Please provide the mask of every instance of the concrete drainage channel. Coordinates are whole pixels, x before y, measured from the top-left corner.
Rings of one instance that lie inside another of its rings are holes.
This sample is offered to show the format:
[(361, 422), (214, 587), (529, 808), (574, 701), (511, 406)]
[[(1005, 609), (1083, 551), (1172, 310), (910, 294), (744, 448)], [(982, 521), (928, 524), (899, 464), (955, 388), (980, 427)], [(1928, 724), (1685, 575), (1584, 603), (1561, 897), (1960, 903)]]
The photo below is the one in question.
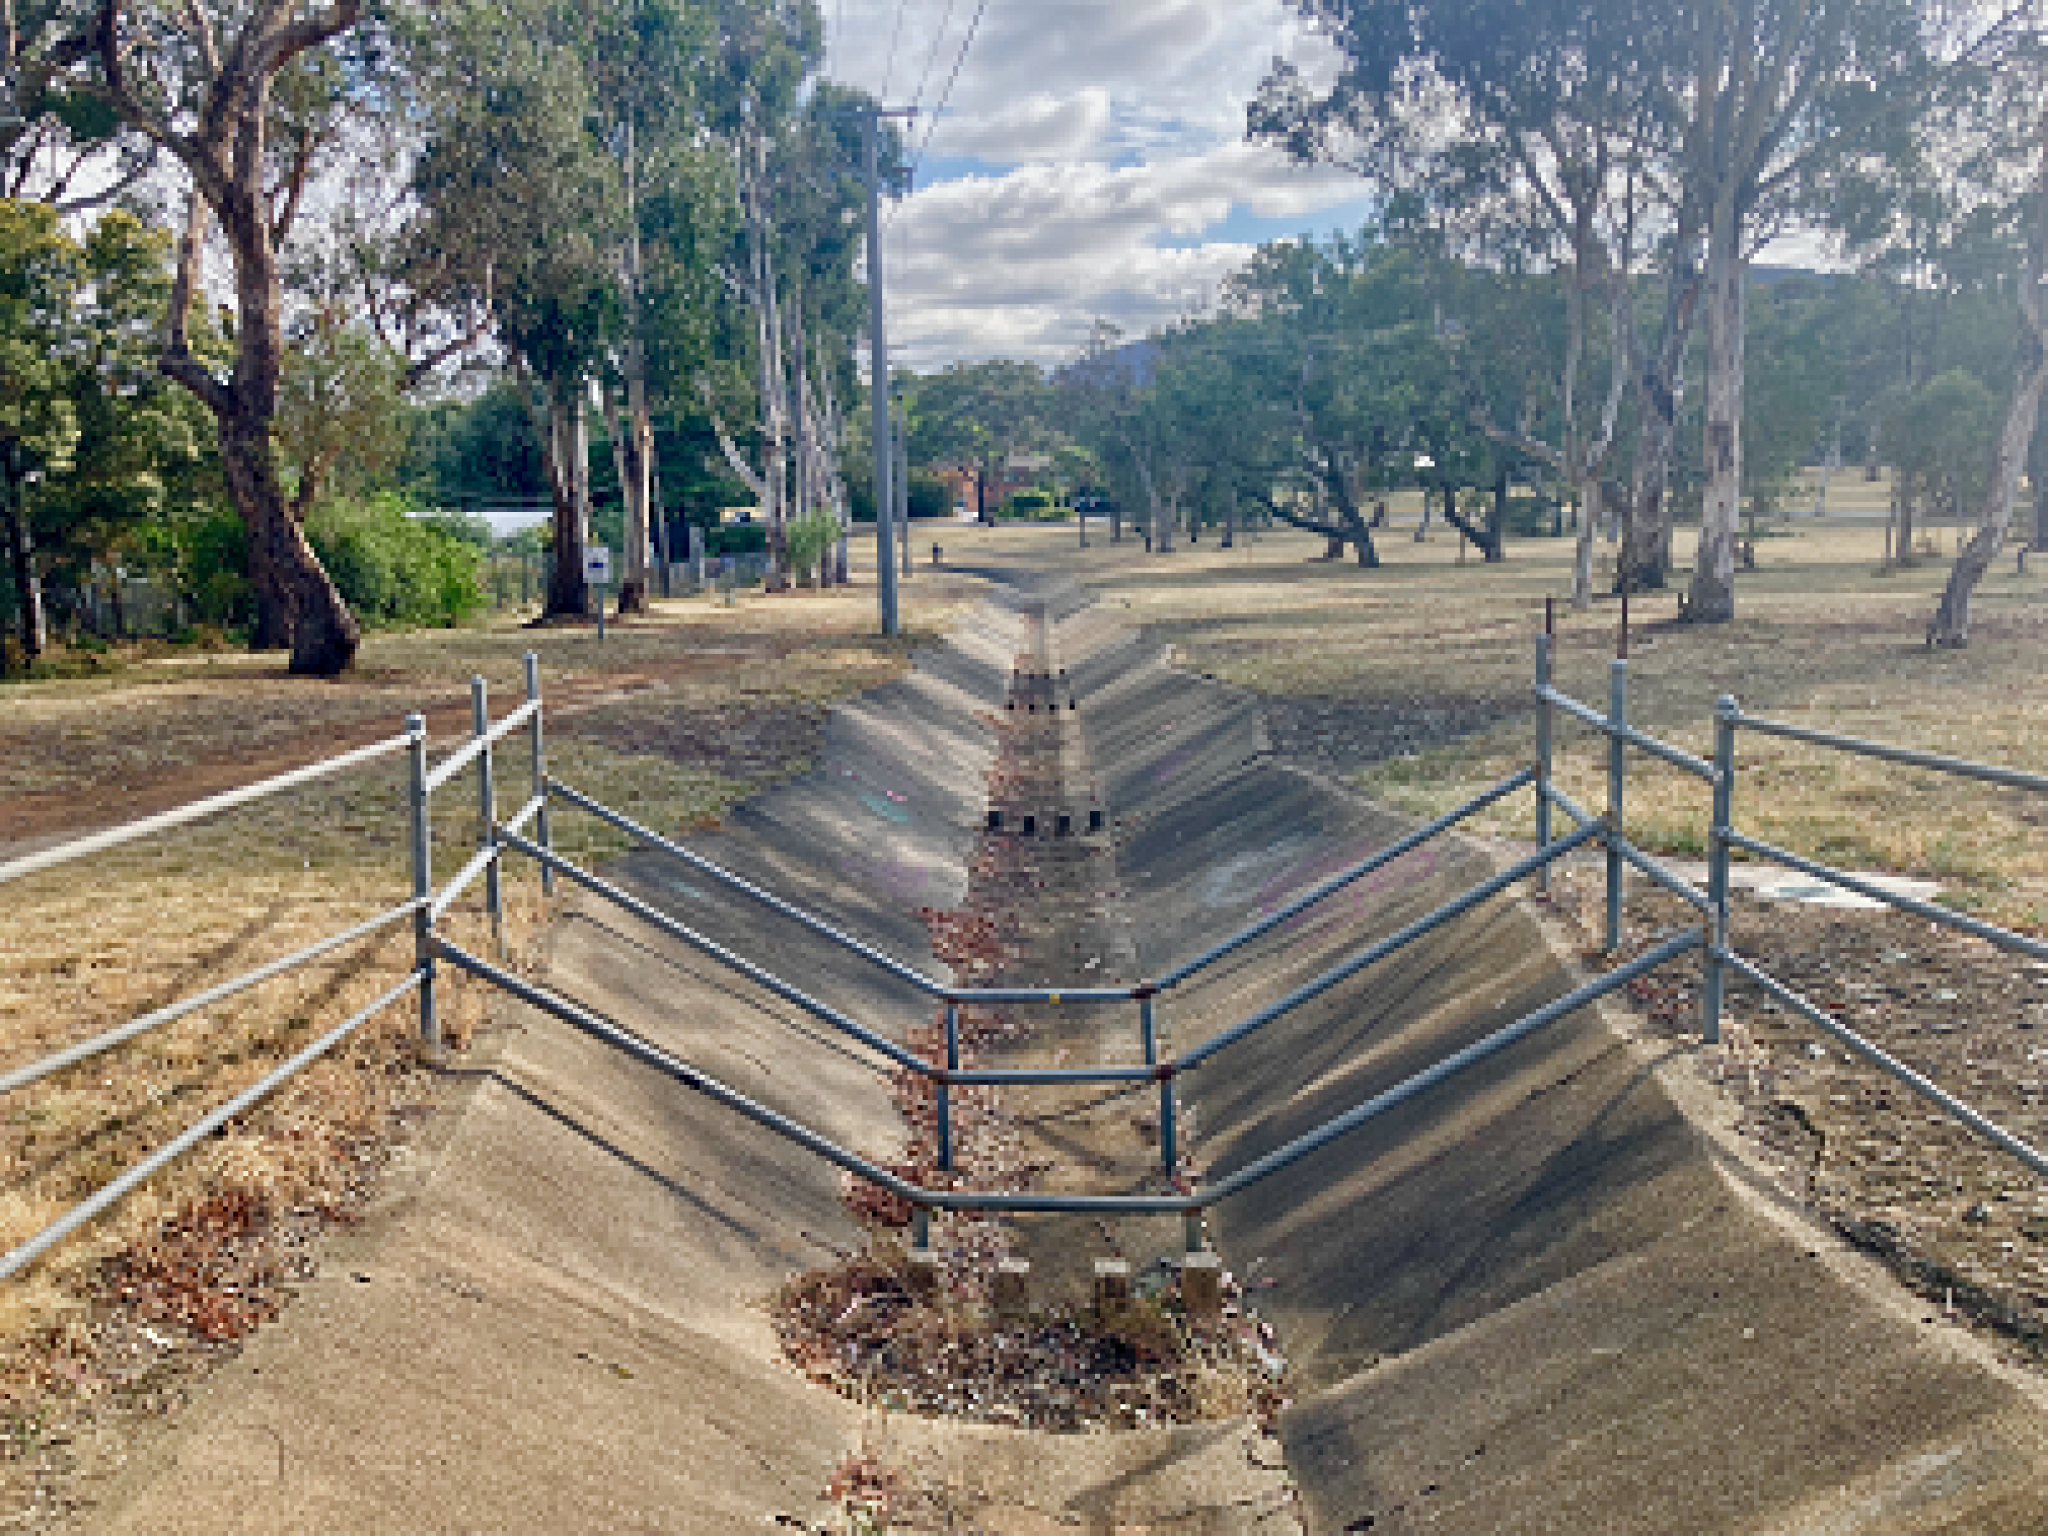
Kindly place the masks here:
[[(2048, 1407), (2039, 1388), (1923, 1315), (1869, 1266), (1757, 1194), (1708, 1106), (1687, 1101), (1686, 1079), (1588, 1009), (1216, 1209), (1211, 1236), (1291, 1358), (1275, 1439), (1244, 1417), (1068, 1435), (882, 1411), (882, 1390), (828, 1391), (785, 1364), (767, 1303), (792, 1275), (843, 1272), (869, 1238), (827, 1167), (537, 1013), (505, 1030), (418, 1167), (289, 1317), (211, 1384), (183, 1427), (104, 1491), (96, 1529), (829, 1529), (857, 1504), (907, 1530), (1695, 1531), (2048, 1530)], [(1105, 982), (1161, 972), (1409, 829), (1408, 824), (1272, 757), (1253, 701), (1182, 675), (1071, 589), (1018, 579), (903, 681), (834, 715), (823, 764), (692, 846), (887, 951), (960, 981)], [(1573, 979), (1526, 911), (1498, 901), (1309, 1004), (1185, 1085), (1182, 1175), (1210, 1181), (1572, 987)], [(788, 1008), (653, 930), (608, 910), (579, 906), (553, 933), (549, 983), (845, 1145), (920, 1159), (929, 1106), (837, 1039), (791, 1029)], [(1158, 1026), (1184, 1050), (1491, 872), (1481, 853), (1439, 840), (1174, 992)], [(1126, 1190), (1161, 1175), (1145, 1097), (1003, 1089), (1002, 1114), (966, 1099), (958, 1120), (965, 1173)], [(717, 895), (671, 861), (634, 854), (609, 872), (638, 895), (902, 1039), (932, 1040), (930, 1001), (799, 928)], [(1121, 1260), (1143, 1290), (1183, 1248), (1179, 1222), (1027, 1217), (987, 1234), (935, 1222), (934, 1243), (992, 1287), (998, 1254), (1029, 1261), (1026, 1307), (1084, 1309)], [(971, 1047), (991, 1065), (1134, 1058), (1127, 1010), (971, 1019)]]

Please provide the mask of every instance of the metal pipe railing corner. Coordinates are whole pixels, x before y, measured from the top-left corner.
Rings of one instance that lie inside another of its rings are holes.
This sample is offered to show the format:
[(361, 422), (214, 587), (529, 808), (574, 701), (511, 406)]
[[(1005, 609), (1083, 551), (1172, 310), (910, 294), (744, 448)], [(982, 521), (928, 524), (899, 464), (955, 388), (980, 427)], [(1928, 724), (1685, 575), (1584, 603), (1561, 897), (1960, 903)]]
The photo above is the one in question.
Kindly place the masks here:
[(1625, 860), (1618, 841), (1625, 836), (1624, 808), (1627, 742), (1624, 737), (1628, 704), (1628, 661), (1618, 657), (1611, 663), (1608, 738), (1608, 793), (1605, 820), (1606, 833), (1604, 950), (1609, 956), (1618, 952), (1622, 946), (1623, 912), (1626, 893)]
[(414, 900), (420, 903), (415, 914), (415, 971), (419, 977), (419, 1037), (423, 1051), (432, 1057), (440, 1053), (441, 1043), (436, 994), (436, 957), (435, 920), (430, 907), (433, 896), (428, 749), (425, 716), (416, 713), (407, 715), (409, 839)]
[[(535, 821), (536, 840), (543, 849), (553, 852), (549, 803), (549, 784), (546, 766), (541, 683), (537, 653), (528, 651), (522, 660), (527, 703), (533, 707), (530, 725), (531, 798), (539, 806)], [(541, 866), (541, 884), (543, 897), (552, 897), (555, 889), (554, 869), (544, 860)]]
[(1722, 695), (1716, 704), (1712, 815), (1708, 835), (1708, 943), (1703, 959), (1701, 1031), (1703, 1041), (1712, 1046), (1720, 1043), (1730, 936), (1730, 864), (1735, 766), (1735, 738), (1740, 715), (1740, 705), (1732, 695)]
[[(1536, 746), (1534, 776), (1536, 842), (1539, 848), (1547, 848), (1551, 842), (1551, 805), (1554, 746), (1554, 724), (1553, 709), (1548, 695), (1553, 679), (1553, 637), (1547, 632), (1536, 641)], [(1550, 886), (1550, 870), (1547, 862), (1535, 877), (1538, 893), (1548, 893)]]

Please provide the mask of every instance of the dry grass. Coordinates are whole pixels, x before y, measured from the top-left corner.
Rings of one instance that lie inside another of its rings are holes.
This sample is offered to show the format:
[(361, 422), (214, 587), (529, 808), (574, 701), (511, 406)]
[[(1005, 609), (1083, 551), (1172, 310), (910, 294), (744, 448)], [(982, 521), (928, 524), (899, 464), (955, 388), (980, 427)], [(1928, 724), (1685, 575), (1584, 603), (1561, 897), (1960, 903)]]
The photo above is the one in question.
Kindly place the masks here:
[[(1415, 726), (1410, 741), (1363, 746), (1357, 784), (1371, 795), (1421, 813), (1442, 813), (1533, 758), (1533, 720), (1528, 695), (1545, 596), (1558, 598), (1557, 678), (1569, 693), (1604, 707), (1619, 606), (1606, 598), (1583, 616), (1568, 608), (1569, 540), (1513, 540), (1505, 565), (1457, 564), (1452, 537), (1412, 540), (1413, 515), (1397, 503), (1380, 570), (1311, 562), (1321, 542), (1293, 532), (1266, 534), (1226, 552), (1209, 543), (1163, 558), (1132, 542), (1075, 552), (1070, 536), (1007, 530), (984, 536), (989, 553), (1025, 551), (1066, 566), (1129, 617), (1175, 643), (1182, 665), (1262, 693), (1328, 705), (1339, 732), (1345, 715)], [(1881, 525), (1800, 519), (1758, 544), (1758, 569), (1739, 578), (1737, 623), (1713, 627), (1674, 624), (1674, 592), (1635, 600), (1630, 721), (1699, 753), (1710, 752), (1713, 701), (1726, 692), (1754, 713), (1972, 759), (2048, 772), (2048, 692), (2040, 687), (2042, 644), (2048, 637), (2048, 560), (2020, 576), (2004, 561), (1979, 588), (1972, 642), (1965, 652), (1930, 652), (1921, 641), (1947, 562), (1881, 575)], [(2048, 806), (2041, 798), (1745, 734), (1741, 739), (1737, 824), (1753, 834), (1840, 864), (1935, 876), (1963, 906), (2036, 932), (2048, 929)], [(1703, 850), (1708, 806), (1703, 785), (1639, 758), (1628, 779), (1628, 827), (1642, 843), (1678, 854)], [(1584, 728), (1561, 723), (1558, 781), (1594, 810), (1605, 804), (1605, 745)], [(1534, 829), (1527, 795), (1480, 823), (1491, 834), (1527, 838)], [(1832, 507), (1852, 489), (1881, 504), (1852, 472), (1839, 481)], [(1680, 531), (1678, 561), (1690, 560), (1690, 536)]]
[[(522, 652), (541, 653), (552, 771), (660, 830), (703, 827), (755, 789), (801, 769), (827, 703), (893, 676), (975, 590), (970, 581), (921, 578), (906, 594), (906, 637), (875, 639), (871, 591), (677, 602), (599, 642), (591, 630), (486, 629), (371, 638), (356, 673), (332, 685), (285, 678), (279, 657), (197, 656), (139, 663), (110, 678), (22, 685), (0, 691), (0, 846), (116, 822), (392, 733), (411, 709), (427, 710), (437, 757), (467, 728), (467, 677), (485, 675), (500, 713), (518, 697)], [(400, 902), (409, 892), (401, 757), (8, 887), (9, 921), (0, 931), (0, 1067), (12, 1067), (282, 955)], [(165, 1234), (226, 1202), (266, 1223), (350, 1208), (391, 1132), (431, 1096), (432, 1081), (407, 1050), (417, 1013), (401, 1003), (269, 1102), (149, 1184), (0, 1293), (0, 1402), (30, 1403), (53, 1384), (107, 1385), (89, 1361), (115, 1258), (166, 1252)], [(14, 1246), (139, 1157), (402, 977), (410, 965), (410, 933), (400, 928), (0, 1100), (0, 1251)], [(436, 869), (445, 879), (475, 846), (474, 780), (464, 775), (435, 800)], [(508, 945), (518, 953), (546, 920), (535, 877), (514, 860), (507, 879)], [(558, 812), (557, 845), (577, 856), (602, 856), (624, 841), (590, 818)], [(453, 979), (443, 990), (444, 1027), (458, 1043), (475, 1031), (487, 1000), (478, 988)], [(205, 1337), (260, 1320), (259, 1304), (238, 1313), (175, 1311), (168, 1319)], [(500, 808), (525, 799), (523, 735), (500, 760)], [(491, 938), (474, 898), (451, 920), (456, 941), (481, 949)]]

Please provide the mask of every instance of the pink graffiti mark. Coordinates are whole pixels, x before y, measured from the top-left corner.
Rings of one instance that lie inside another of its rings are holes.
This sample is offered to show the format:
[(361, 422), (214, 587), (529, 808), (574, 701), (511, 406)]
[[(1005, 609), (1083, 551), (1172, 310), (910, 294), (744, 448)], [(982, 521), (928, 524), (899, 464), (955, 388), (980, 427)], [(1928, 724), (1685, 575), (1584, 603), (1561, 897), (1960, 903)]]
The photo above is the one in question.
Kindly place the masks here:
[[(1379, 899), (1423, 882), (1437, 873), (1437, 853), (1425, 846), (1408, 853), (1302, 911), (1281, 925), (1281, 933), (1296, 937), (1315, 932), (1341, 921), (1361, 921), (1368, 917)], [(1376, 850), (1369, 844), (1356, 844), (1348, 848), (1331, 849), (1301, 861), (1268, 880), (1259, 890), (1261, 916), (1273, 914), (1314, 886), (1366, 860)]]
[(1193, 754), (1191, 748), (1183, 747), (1170, 754), (1159, 763), (1155, 769), (1155, 779), (1159, 781), (1170, 779), (1182, 769)]

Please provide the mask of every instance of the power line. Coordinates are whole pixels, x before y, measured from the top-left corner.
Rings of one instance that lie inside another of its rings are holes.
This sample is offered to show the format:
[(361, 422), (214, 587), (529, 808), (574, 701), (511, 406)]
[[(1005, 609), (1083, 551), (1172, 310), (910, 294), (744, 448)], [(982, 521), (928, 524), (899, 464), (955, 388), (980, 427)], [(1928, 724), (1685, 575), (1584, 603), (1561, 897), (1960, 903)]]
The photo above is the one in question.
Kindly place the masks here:
[(887, 57), (881, 89), (877, 100), (886, 101), (889, 95), (889, 87), (893, 77), (893, 68), (909, 0), (898, 0), (898, 6)]
[(916, 90), (913, 95), (911, 109), (914, 114), (922, 104), (925, 87), (929, 82), (932, 70), (958, 0), (947, 0), (945, 11), (939, 28), (935, 31)]
[[(989, 5), (989, 0), (978, 0), (977, 7), (969, 23), (942, 94), (931, 114), (930, 123), (909, 167), (909, 185), (914, 190), (916, 177), (946, 107), (950, 100)], [(891, 211), (889, 223), (893, 223), (900, 204)]]

